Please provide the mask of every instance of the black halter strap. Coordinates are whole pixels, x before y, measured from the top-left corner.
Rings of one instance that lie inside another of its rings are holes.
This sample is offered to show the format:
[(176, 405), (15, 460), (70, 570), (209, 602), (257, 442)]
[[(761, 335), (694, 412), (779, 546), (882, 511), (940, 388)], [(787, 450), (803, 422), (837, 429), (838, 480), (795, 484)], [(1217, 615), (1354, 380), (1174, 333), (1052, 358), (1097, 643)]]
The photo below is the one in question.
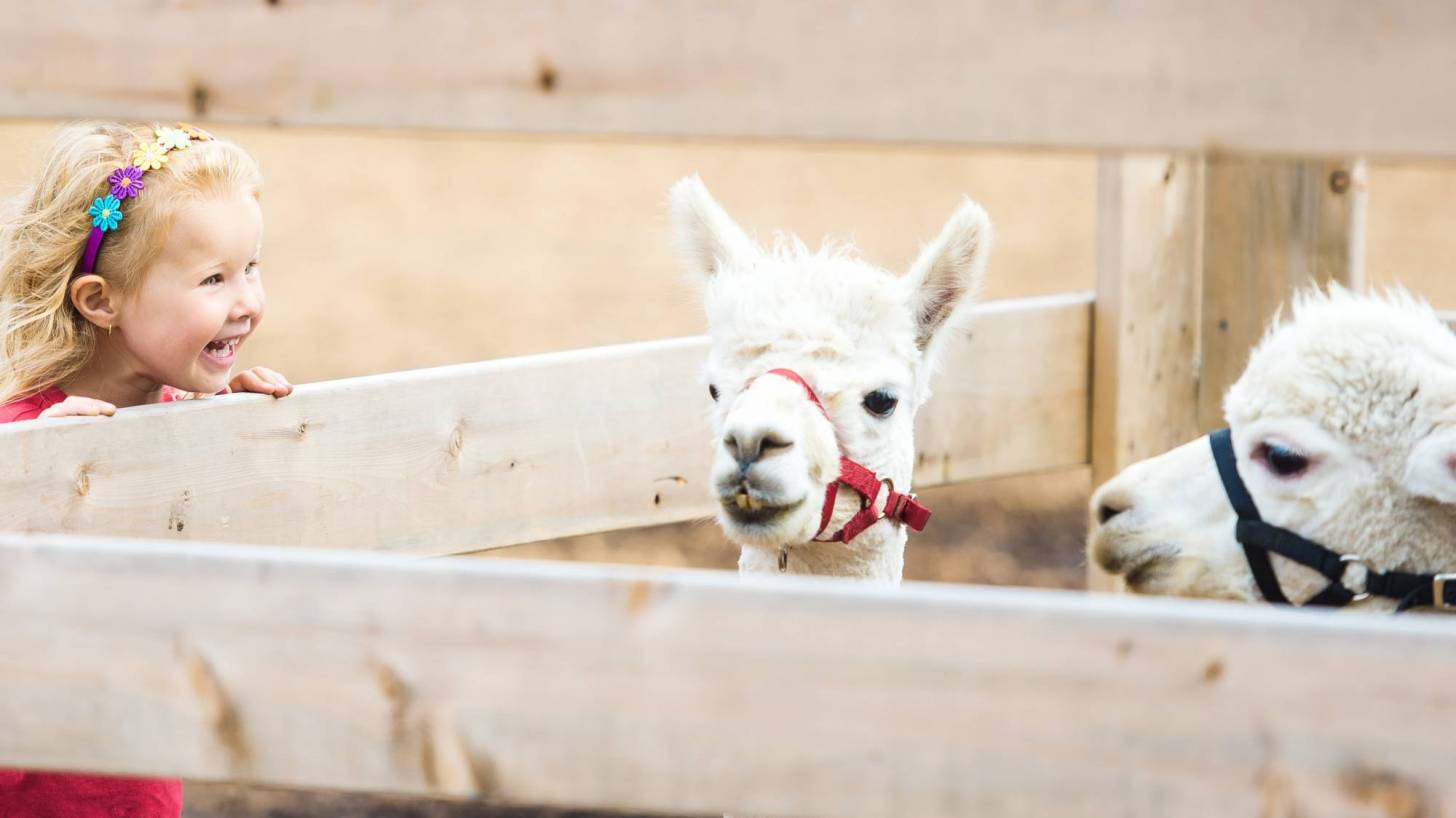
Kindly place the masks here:
[[(1377, 572), (1357, 556), (1340, 554), (1287, 530), (1264, 522), (1238, 473), (1229, 428), (1209, 434), (1213, 457), (1229, 501), (1238, 516), (1235, 534), (1243, 549), (1257, 585), (1266, 600), (1276, 604), (1292, 604), (1283, 592), (1270, 561), (1270, 551), (1316, 571), (1330, 581), (1325, 588), (1305, 602), (1306, 606), (1339, 607), (1373, 596), (1382, 596), (1399, 600), (1397, 612), (1420, 606), (1456, 607), (1456, 573), (1417, 574), (1394, 571)], [(1346, 568), (1353, 562), (1366, 567), (1365, 591), (1356, 593), (1343, 584)]]

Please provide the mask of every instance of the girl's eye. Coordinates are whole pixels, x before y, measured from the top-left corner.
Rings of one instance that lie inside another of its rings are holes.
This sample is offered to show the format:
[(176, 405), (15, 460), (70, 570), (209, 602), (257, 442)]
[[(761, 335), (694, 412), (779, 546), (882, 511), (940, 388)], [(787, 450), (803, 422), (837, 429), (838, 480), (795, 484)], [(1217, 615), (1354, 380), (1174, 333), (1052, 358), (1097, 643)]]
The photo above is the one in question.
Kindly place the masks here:
[(222, 274), (213, 274), (203, 281), (201, 285), (208, 285), (221, 284), (223, 280)]
[(258, 262), (251, 262), (245, 270), (245, 274), (255, 274), (259, 272), (260, 266)]
[(1309, 465), (1308, 457), (1292, 449), (1277, 443), (1266, 442), (1259, 445), (1255, 453), (1255, 459), (1263, 463), (1271, 472), (1282, 478), (1294, 477), (1306, 471)]
[(868, 393), (863, 400), (863, 407), (873, 415), (880, 418), (887, 418), (892, 414), (898, 403), (898, 399), (889, 389), (881, 389)]
[(708, 390), (709, 394), (712, 400), (716, 402), (719, 398), (719, 391), (715, 385), (709, 383)]

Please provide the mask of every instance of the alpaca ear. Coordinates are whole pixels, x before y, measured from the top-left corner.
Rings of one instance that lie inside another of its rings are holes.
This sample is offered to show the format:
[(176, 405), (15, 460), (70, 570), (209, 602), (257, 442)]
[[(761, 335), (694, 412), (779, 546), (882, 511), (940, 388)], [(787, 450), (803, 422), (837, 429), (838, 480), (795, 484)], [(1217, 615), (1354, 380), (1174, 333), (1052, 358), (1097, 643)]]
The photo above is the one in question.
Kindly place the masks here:
[(956, 309), (971, 302), (979, 291), (983, 281), (992, 235), (990, 220), (981, 206), (967, 198), (956, 210), (933, 242), (924, 248), (906, 277), (910, 291), (908, 300), (916, 321), (916, 343), (920, 350), (925, 350)]
[(676, 240), (684, 260), (693, 273), (707, 279), (719, 274), (722, 270), (751, 265), (761, 253), (757, 246), (714, 200), (701, 180), (696, 175), (679, 180), (670, 190), (669, 201)]
[(1429, 435), (1415, 446), (1408, 459), (1406, 470), (1402, 483), (1405, 489), (1415, 495), (1430, 498), (1446, 504), (1456, 504), (1456, 429), (1444, 428)]

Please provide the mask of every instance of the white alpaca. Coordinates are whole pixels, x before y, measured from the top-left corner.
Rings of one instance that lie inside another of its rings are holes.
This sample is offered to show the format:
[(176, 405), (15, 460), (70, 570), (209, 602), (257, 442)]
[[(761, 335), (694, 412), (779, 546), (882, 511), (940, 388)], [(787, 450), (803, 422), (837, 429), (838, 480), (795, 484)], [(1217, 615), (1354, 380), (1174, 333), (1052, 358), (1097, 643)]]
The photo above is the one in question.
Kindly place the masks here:
[[(1347, 556), (1340, 584), (1363, 593), (1368, 572), (1402, 571), (1421, 574), (1456, 571), (1456, 337), (1424, 303), (1398, 290), (1376, 298), (1333, 288), (1328, 293), (1308, 292), (1295, 297), (1292, 321), (1275, 323), (1224, 400), (1237, 472), (1265, 521)], [(1235, 516), (1216, 468), (1208, 439), (1201, 439), (1130, 467), (1094, 493), (1089, 557), (1136, 592), (1255, 601), (1262, 598), (1241, 545), (1235, 539)], [(1271, 560), (1279, 583), (1290, 600), (1300, 604), (1325, 587), (1328, 579), (1277, 554)], [(1376, 596), (1360, 606), (1390, 609), (1396, 601)]]
[[(712, 346), (705, 373), (712, 399), (715, 456), (710, 483), (720, 501), (719, 521), (727, 534), (741, 544), (741, 573), (799, 573), (848, 576), (890, 583), (901, 581), (906, 530), (894, 520), (880, 520), (848, 542), (821, 542), (814, 539), (840, 530), (862, 508), (858, 493), (840, 488), (828, 524), (820, 526), (826, 491), (839, 475), (841, 455), (853, 459), (889, 481), (895, 491), (908, 494), (914, 461), (913, 417), (927, 397), (935, 345), (956, 309), (971, 302), (983, 276), (992, 231), (984, 210), (966, 199), (903, 278), (860, 261), (846, 247), (828, 246), (811, 254), (798, 239), (782, 238), (771, 253), (758, 246), (722, 210), (695, 176), (676, 183), (669, 196), (677, 237), (689, 268), (703, 283)], [(770, 370), (787, 369), (803, 377), (805, 385)], [(813, 403), (806, 385), (822, 400), (823, 411)]]

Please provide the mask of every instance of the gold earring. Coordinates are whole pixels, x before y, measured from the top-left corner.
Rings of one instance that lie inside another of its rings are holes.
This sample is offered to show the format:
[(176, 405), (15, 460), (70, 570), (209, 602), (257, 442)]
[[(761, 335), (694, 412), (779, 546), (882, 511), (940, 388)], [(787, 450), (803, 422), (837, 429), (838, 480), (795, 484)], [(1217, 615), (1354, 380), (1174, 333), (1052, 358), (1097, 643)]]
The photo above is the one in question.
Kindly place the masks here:
[(107, 331), (109, 337), (112, 333), (112, 325), (109, 321)]

